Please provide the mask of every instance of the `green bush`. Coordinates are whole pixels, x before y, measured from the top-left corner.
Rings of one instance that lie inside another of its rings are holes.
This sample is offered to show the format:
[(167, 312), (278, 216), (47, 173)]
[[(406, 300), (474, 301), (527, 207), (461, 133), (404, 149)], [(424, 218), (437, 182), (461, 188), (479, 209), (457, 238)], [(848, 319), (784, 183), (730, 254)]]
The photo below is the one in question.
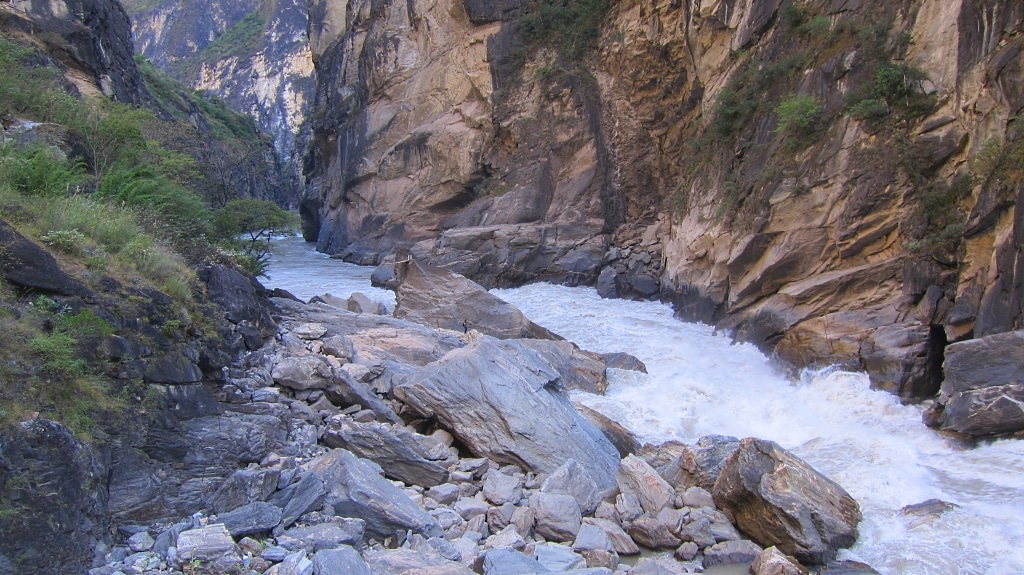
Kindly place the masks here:
[(536, 0), (527, 14), (520, 18), (517, 24), (517, 30), (522, 46), (516, 57), (524, 61), (527, 55), (542, 46), (553, 47), (571, 65), (579, 64), (583, 57), (595, 46), (600, 34), (600, 24), (610, 5), (609, 0)]
[(797, 94), (786, 98), (774, 109), (778, 119), (778, 124), (775, 131), (778, 133), (793, 136), (799, 140), (805, 140), (816, 134), (819, 129), (823, 109), (821, 104), (814, 96), (807, 94)]
[(0, 147), (0, 184), (7, 184), (22, 195), (48, 197), (63, 196), (75, 191), (85, 180), (84, 168), (81, 163), (73, 162), (65, 157), (62, 152), (45, 145), (34, 146), (27, 149), (18, 149), (12, 144), (7, 144)]
[(200, 55), (202, 59), (208, 62), (214, 62), (226, 57), (254, 52), (263, 36), (264, 32), (265, 22), (258, 11), (252, 11), (235, 24), (227, 29), (212, 42), (203, 49)]
[(55, 332), (51, 334), (37, 336), (29, 341), (29, 346), (33, 353), (42, 359), (41, 369), (52, 374), (72, 377), (84, 374), (86, 367), (84, 360), (75, 357), (77, 342), (72, 336), (64, 333)]
[(48, 246), (63, 252), (74, 255), (81, 255), (85, 250), (86, 237), (76, 229), (61, 229), (59, 230), (52, 230), (40, 237), (41, 241)]
[(889, 115), (889, 108), (881, 100), (869, 98), (854, 102), (847, 108), (850, 115), (859, 120), (866, 121), (874, 121)]

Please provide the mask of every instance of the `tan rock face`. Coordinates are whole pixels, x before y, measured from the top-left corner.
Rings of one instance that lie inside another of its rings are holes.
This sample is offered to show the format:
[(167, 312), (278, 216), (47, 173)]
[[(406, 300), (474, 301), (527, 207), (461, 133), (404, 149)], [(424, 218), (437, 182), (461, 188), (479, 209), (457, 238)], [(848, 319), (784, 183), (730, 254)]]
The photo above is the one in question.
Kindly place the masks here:
[[(309, 186), (302, 208), (307, 239), (354, 262), (376, 263), (398, 247), (407, 247), (416, 257), (464, 274), (489, 287), (541, 280), (593, 284), (601, 276), (601, 293), (672, 299), (681, 316), (714, 322), (800, 366), (838, 363), (871, 372), (875, 385), (912, 399), (937, 391), (943, 345), (950, 340), (1023, 327), (1024, 288), (1016, 275), (1021, 229), (1014, 207), (1021, 182), (976, 160), (981, 154), (1011, 149), (1018, 138), (1009, 119), (1023, 109), (1021, 29), (1024, 9), (1008, 0), (985, 4), (914, 2), (899, 13), (880, 0), (836, 7), (782, 6), (783, 2), (630, 0), (614, 3), (602, 22), (599, 46), (581, 62), (568, 63), (551, 48), (540, 48), (516, 68), (515, 20), (525, 3), (435, 2), (313, 3), (311, 39), (320, 79), (313, 125), (316, 143), (306, 163)], [(775, 107), (799, 93), (816, 101), (813, 126), (802, 134), (786, 127)], [(909, 79), (901, 101), (879, 82), (888, 65)], [(851, 114), (849, 105), (867, 98), (884, 107), (879, 120)], [(736, 97), (732, 121), (718, 113), (727, 97)]]

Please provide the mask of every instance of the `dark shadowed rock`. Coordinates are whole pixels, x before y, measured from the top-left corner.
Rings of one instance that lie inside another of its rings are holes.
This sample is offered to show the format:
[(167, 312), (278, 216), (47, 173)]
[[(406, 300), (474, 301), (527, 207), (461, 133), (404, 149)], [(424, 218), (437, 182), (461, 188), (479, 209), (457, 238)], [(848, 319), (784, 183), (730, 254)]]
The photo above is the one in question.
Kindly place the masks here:
[(329, 400), (336, 405), (345, 407), (357, 404), (372, 411), (379, 420), (391, 423), (401, 423), (401, 420), (388, 403), (379, 396), (365, 383), (356, 380), (344, 369), (333, 369), (334, 377), (332, 383), (324, 391)]
[(410, 258), (395, 263), (395, 268), (398, 285), (396, 292), (397, 304), (393, 316), (415, 322), (430, 327), (461, 331), (472, 329), (501, 339), (518, 338), (563, 339), (548, 330), (533, 323), (514, 306), (487, 292), (482, 286), (448, 270), (422, 264)]
[(645, 364), (641, 360), (630, 354), (622, 352), (614, 352), (601, 354), (605, 361), (608, 369), (610, 368), (647, 373), (647, 369)]
[(322, 550), (335, 548), (345, 545), (361, 545), (364, 533), (365, 522), (361, 519), (355, 518), (340, 518), (334, 521), (292, 528), (285, 531), (284, 535), (302, 541), (304, 549), (309, 553), (314, 553)]
[(751, 563), (759, 557), (763, 549), (753, 542), (748, 540), (740, 540), (738, 541), (728, 541), (715, 544), (705, 551), (704, 566), (709, 566), (721, 564), (734, 564)]
[(442, 484), (448, 480), (448, 472), (442, 463), (431, 460), (430, 455), (410, 431), (399, 426), (393, 427), (378, 423), (360, 423), (347, 418), (339, 417), (331, 421), (331, 428), (326, 431), (322, 439), (327, 446), (346, 449), (359, 457), (371, 460), (379, 465), (387, 476), (409, 484), (430, 487)]
[(26, 238), (4, 221), (0, 219), (0, 276), (10, 283), (21, 288), (44, 293), (71, 296), (87, 296), (92, 293), (85, 286), (62, 270), (53, 256), (43, 248)]
[(327, 549), (316, 552), (313, 558), (313, 575), (371, 575), (371, 571), (357, 551), (349, 546), (343, 546), (333, 549)]
[(361, 518), (366, 521), (366, 532), (381, 537), (388, 537), (399, 531), (409, 530), (427, 537), (440, 536), (442, 531), (437, 521), (414, 503), (404, 492), (382, 476), (380, 467), (371, 461), (358, 458), (351, 453), (342, 449), (335, 449), (307, 463), (304, 467), (319, 476), (328, 488), (325, 503), (331, 505), (338, 515)]
[(277, 490), (281, 470), (275, 469), (244, 469), (237, 471), (227, 478), (210, 499), (210, 504), (215, 513), (221, 513), (232, 510), (255, 501), (264, 501)]
[(226, 311), (226, 318), (233, 323), (247, 325), (258, 329), (264, 338), (272, 336), (276, 326), (270, 316), (265, 298), (266, 290), (253, 279), (225, 266), (215, 265), (200, 271), (199, 277), (207, 282), (207, 292), (210, 300), (221, 305)]
[(394, 394), (415, 411), (426, 417), (434, 417), (475, 454), (543, 473), (550, 473), (572, 458), (581, 463), (598, 486), (603, 489), (614, 486), (613, 475), (619, 460), (617, 451), (601, 432), (576, 412), (557, 384), (559, 376), (543, 358), (517, 341), (502, 341), (489, 337), (483, 337), (469, 346), (452, 351), (440, 360), (421, 369), (395, 388)]
[(939, 420), (941, 429), (955, 431), (974, 436), (980, 436), (1011, 433), (1024, 429), (1024, 384), (1001, 385), (957, 393), (948, 398)]
[(719, 508), (732, 515), (741, 531), (762, 546), (775, 546), (804, 563), (823, 564), (834, 559), (839, 549), (852, 545), (857, 537), (857, 526), (861, 518), (860, 506), (842, 487), (817, 472), (804, 462), (771, 441), (748, 438), (741, 441), (739, 449), (728, 459), (713, 489), (714, 499)]
[(233, 538), (238, 538), (257, 533), (269, 531), (281, 523), (282, 515), (282, 510), (278, 507), (269, 503), (257, 501), (240, 507), (229, 512), (217, 515), (218, 522), (222, 523), (229, 532)]
[(280, 507), (282, 511), (281, 526), (287, 527), (294, 523), (302, 514), (321, 508), (327, 492), (323, 481), (317, 474), (307, 472), (299, 475), (298, 480), (273, 495), (268, 502)]

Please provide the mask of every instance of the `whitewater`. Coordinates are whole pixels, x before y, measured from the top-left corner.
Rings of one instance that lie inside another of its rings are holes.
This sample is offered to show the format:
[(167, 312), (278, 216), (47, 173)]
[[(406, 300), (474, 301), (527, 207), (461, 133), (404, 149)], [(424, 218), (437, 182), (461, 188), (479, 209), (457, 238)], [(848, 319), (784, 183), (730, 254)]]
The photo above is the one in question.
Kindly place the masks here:
[[(788, 379), (754, 346), (736, 343), (710, 326), (676, 320), (670, 307), (661, 303), (603, 299), (591, 288), (538, 284), (492, 292), (521, 309), (529, 318), (589, 350), (599, 352), (627, 351), (646, 363), (648, 374), (609, 369), (609, 387), (605, 396), (574, 392), (574, 399), (619, 422), (649, 443), (676, 440), (692, 443), (709, 434), (771, 438), (844, 487), (860, 504), (864, 515), (857, 544), (839, 557), (866, 562), (885, 575), (1024, 574), (1024, 440), (1001, 440), (970, 445), (928, 429), (921, 422), (923, 407), (902, 405), (894, 395), (871, 389), (867, 375), (834, 369), (808, 371)], [(276, 240), (266, 285), (285, 289), (304, 300), (327, 292), (343, 298), (357, 291), (394, 309), (393, 293), (369, 286), (370, 269), (330, 259), (297, 238)], [(907, 513), (902, 508), (936, 498), (956, 506), (940, 515)]]

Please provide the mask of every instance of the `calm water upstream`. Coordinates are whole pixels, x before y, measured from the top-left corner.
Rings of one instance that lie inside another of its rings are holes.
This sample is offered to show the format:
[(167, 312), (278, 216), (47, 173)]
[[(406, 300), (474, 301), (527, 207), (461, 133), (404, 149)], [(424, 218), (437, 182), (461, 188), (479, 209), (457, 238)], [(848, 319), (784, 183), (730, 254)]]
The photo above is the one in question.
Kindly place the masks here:
[[(866, 375), (832, 370), (805, 373), (795, 382), (773, 371), (766, 357), (750, 345), (735, 345), (708, 326), (674, 320), (671, 308), (659, 303), (601, 299), (593, 289), (538, 284), (510, 290), (494, 290), (498, 296), (518, 306), (531, 319), (587, 349), (600, 352), (626, 351), (642, 359), (648, 366), (648, 375), (612, 370), (607, 396), (581, 394), (575, 398), (625, 425), (649, 442), (677, 439), (692, 443), (708, 433), (769, 438), (788, 448), (847, 489), (865, 512), (857, 545), (839, 557), (865, 561), (884, 574), (1024, 574), (1024, 441), (1002, 440), (967, 449), (923, 427), (920, 407), (902, 405), (888, 393), (870, 390)], [(327, 292), (342, 298), (357, 290), (394, 308), (394, 294), (369, 286), (371, 269), (331, 260), (297, 238), (277, 241), (266, 286), (284, 288), (304, 299)], [(899, 509), (934, 498), (959, 506), (937, 517), (905, 515)]]

